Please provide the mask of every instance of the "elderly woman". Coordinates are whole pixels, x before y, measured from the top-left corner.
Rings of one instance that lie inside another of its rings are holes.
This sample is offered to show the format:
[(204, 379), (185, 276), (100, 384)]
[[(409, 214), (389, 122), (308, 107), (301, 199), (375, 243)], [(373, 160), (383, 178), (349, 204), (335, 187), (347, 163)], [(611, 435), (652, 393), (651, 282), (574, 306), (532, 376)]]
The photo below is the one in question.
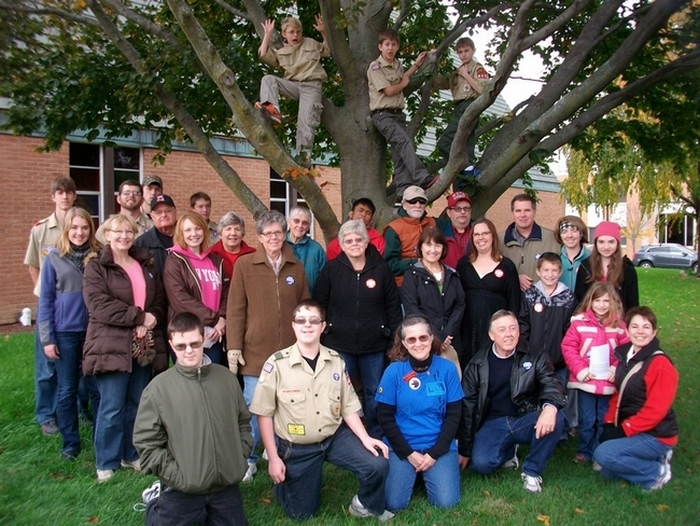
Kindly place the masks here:
[(87, 376), (94, 375), (101, 398), (94, 429), (94, 440), (98, 482), (108, 481), (120, 466), (140, 470), (139, 459), (132, 441), (134, 421), (142, 392), (154, 373), (167, 369), (167, 355), (160, 327), (166, 320), (166, 299), (160, 278), (154, 268), (152, 255), (149, 250), (133, 246), (137, 226), (132, 218), (123, 214), (110, 216), (105, 225), (105, 235), (108, 242), (96, 258), (86, 263), (83, 287), (83, 296), (89, 312), (89, 320), (83, 354), (83, 373)]
[[(236, 263), (227, 302), (227, 333), (228, 362), (230, 370), (236, 374), (240, 369), (244, 383), (244, 396), (246, 404), (250, 405), (261, 371), (266, 361), (274, 352), (292, 345), (296, 340), (292, 322), (294, 309), (302, 300), (310, 298), (303, 265), (294, 255), (291, 248), (285, 241), (287, 222), (283, 215), (276, 211), (265, 211), (256, 218), (256, 233), (260, 244), (255, 252), (241, 257)], [(254, 442), (253, 452), (248, 460), (248, 470), (242, 482), (251, 482), (257, 470), (255, 449), (259, 441), (258, 421), (254, 416), (251, 422)]]
[(430, 320), (433, 332), (445, 348), (451, 345), (457, 349), (461, 348), (460, 328), (465, 307), (464, 292), (456, 272), (442, 263), (447, 254), (448, 246), (446, 236), (437, 227), (427, 227), (420, 235), (417, 246), (418, 261), (405, 273), (401, 293), (402, 302), (406, 316), (422, 315)]
[(500, 253), (496, 227), (489, 219), (481, 218), (472, 224), (470, 252), (459, 261), (457, 269), (465, 294), (465, 302), (466, 306), (461, 328), (462, 344), (461, 362), (464, 367), (474, 354), (490, 342), (488, 335), (491, 315), (502, 309), (512, 312), (519, 312), (521, 296), (517, 270), (513, 262)]
[(554, 231), (554, 235), (557, 242), (561, 245), (560, 256), (562, 264), (562, 273), (559, 280), (565, 284), (569, 289), (574, 290), (576, 282), (576, 276), (581, 263), (590, 256), (590, 251), (587, 247), (588, 240), (587, 227), (581, 218), (569, 215), (561, 217), (557, 222)]
[[(78, 413), (78, 394), (83, 348), (88, 321), (88, 311), (82, 296), (83, 278), (86, 258), (95, 256), (101, 246), (95, 237), (95, 227), (89, 212), (81, 208), (69, 208), (62, 224), (60, 236), (55, 249), (48, 253), (41, 272), (41, 293), (39, 298), (37, 320), (39, 336), (46, 356), (55, 362), (57, 381), (57, 421), (63, 441), (61, 457), (66, 460), (75, 459), (81, 450)], [(99, 407), (99, 396), (93, 396), (93, 412)]]
[(232, 211), (223, 215), (218, 224), (217, 231), (220, 239), (211, 247), (211, 253), (220, 256), (223, 260), (224, 270), (229, 279), (233, 276), (233, 270), (236, 262), (239, 257), (256, 251), (243, 240), (245, 236), (245, 223), (243, 217)]
[(172, 319), (177, 313), (188, 312), (196, 314), (205, 326), (205, 353), (213, 363), (224, 364), (223, 339), (226, 328), (226, 305), (230, 280), (224, 272), (222, 258), (209, 252), (210, 238), (206, 220), (196, 212), (189, 211), (178, 219), (173, 239), (174, 243), (165, 262), (163, 282), (168, 300), (168, 318)]
[(424, 478), (429, 503), (441, 507), (452, 507), (458, 504), (460, 497), (460, 474), (455, 438), (460, 419), (463, 394), (457, 371), (453, 364), (438, 355), (440, 344), (433, 336), (430, 322), (423, 316), (407, 316), (398, 330), (389, 356), (393, 361), (382, 376), (377, 394), (379, 420), (390, 449), (390, 468), (386, 486), (386, 508), (392, 511), (407, 508), (412, 494), (416, 475), (420, 472)]
[(622, 254), (621, 243), (621, 228), (616, 222), (603, 221), (595, 228), (593, 249), (588, 259), (582, 261), (577, 274), (574, 290), (577, 300), (582, 301), (592, 283), (599, 281), (606, 281), (612, 283), (620, 297), (624, 311), (639, 305), (639, 295), (637, 275), (634, 266), (630, 260)]
[(672, 408), (678, 385), (678, 373), (670, 359), (661, 348), (657, 336), (657, 317), (648, 306), (633, 307), (627, 311), (625, 319), (630, 342), (616, 348), (615, 352), (619, 360), (615, 375), (616, 392), (611, 399), (608, 412), (604, 419), (604, 426), (600, 444), (594, 453), (594, 458), (601, 468), (601, 474), (607, 478), (621, 478), (649, 490), (659, 490), (672, 479), (670, 462), (679, 431), (675, 413)]
[(311, 214), (308, 208), (297, 206), (290, 210), (288, 225), (289, 229), (287, 233), (286, 240), (292, 248), (295, 257), (302, 262), (305, 270), (310, 293), (313, 294), (314, 288), (319, 275), (326, 262), (326, 256), (324, 251), (320, 244), (312, 239), (308, 234), (311, 224)]
[(363, 220), (350, 220), (341, 226), (338, 237), (342, 251), (338, 257), (327, 263), (320, 275), (313, 296), (326, 310), (327, 327), (322, 339), (323, 345), (338, 351), (346, 362), (348, 373), (351, 379), (358, 371), (362, 384), (365, 424), (369, 434), (375, 438), (380, 438), (382, 434), (376, 414), (375, 394), (385, 365), (385, 354), (391, 344), (391, 336), (401, 321), (400, 299), (393, 275), (387, 264), (373, 245), (369, 245), (369, 237)]

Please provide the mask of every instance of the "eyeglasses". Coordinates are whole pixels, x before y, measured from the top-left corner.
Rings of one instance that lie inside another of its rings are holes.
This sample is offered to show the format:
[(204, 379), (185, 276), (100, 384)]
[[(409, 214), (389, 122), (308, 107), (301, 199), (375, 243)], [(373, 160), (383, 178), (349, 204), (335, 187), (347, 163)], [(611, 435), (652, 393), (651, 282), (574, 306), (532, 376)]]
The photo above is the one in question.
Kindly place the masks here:
[(414, 345), (418, 342), (423, 343), (427, 343), (430, 339), (432, 337), (428, 334), (424, 334), (417, 337), (413, 337), (413, 336), (406, 338), (403, 340), (406, 345)]
[(297, 317), (299, 318), (294, 318), (293, 323), (297, 325), (306, 325), (307, 323), (311, 325), (319, 325), (325, 321), (318, 317), (313, 317), (307, 318)]
[(473, 237), (475, 238), (480, 237), (484, 237), (492, 235), (490, 231), (484, 231), (486, 232), (474, 233), (473, 232)]
[(274, 231), (272, 232), (264, 232), (260, 234), (260, 235), (266, 239), (269, 239), (273, 237), (280, 238), (284, 237), (285, 233), (281, 231)]
[(174, 208), (166, 207), (161, 207), (159, 208), (151, 211), (151, 215), (159, 216), (168, 214), (173, 213), (174, 213), (175, 209)]
[(452, 207), (451, 210), (453, 210), (457, 212), (458, 213), (466, 213), (471, 212), (471, 207)]
[(119, 236), (122, 236), (131, 237), (135, 235), (135, 232), (131, 230), (112, 230), (110, 231)]
[(360, 237), (355, 237), (357, 238), (346, 238), (343, 240), (343, 244), (348, 245), (359, 244), (363, 244), (366, 242), (364, 238)]
[(175, 351), (182, 352), (186, 351), (188, 347), (193, 348), (191, 349), (196, 350), (202, 347), (204, 343), (203, 341), (199, 341), (197, 342), (193, 342), (181, 344), (177, 344), (172, 346)]
[(414, 204), (419, 203), (423, 205), (425, 205), (427, 204), (427, 200), (423, 198), (415, 198), (413, 199), (405, 201), (410, 204)]
[(121, 195), (126, 196), (133, 196), (138, 197), (142, 195), (142, 192), (140, 191), (130, 191), (126, 190), (121, 192)]

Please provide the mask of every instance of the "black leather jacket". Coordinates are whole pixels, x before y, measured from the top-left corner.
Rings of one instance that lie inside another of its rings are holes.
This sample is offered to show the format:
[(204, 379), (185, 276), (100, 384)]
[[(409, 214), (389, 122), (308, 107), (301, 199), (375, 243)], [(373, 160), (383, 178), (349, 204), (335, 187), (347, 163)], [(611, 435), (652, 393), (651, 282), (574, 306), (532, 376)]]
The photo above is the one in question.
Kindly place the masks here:
[[(530, 349), (526, 343), (520, 340), (515, 352), (515, 362), (510, 377), (511, 399), (521, 415), (534, 411), (538, 411), (547, 403), (554, 405), (559, 411), (566, 405), (566, 397), (564, 387), (555, 372), (547, 355), (537, 349)], [(488, 354), (492, 349), (492, 344), (476, 353), (465, 369), (462, 382), (464, 393), (462, 417), (458, 434), (458, 450), (460, 455), (470, 457), (475, 434), (484, 422), (490, 406), (488, 398), (489, 371)]]

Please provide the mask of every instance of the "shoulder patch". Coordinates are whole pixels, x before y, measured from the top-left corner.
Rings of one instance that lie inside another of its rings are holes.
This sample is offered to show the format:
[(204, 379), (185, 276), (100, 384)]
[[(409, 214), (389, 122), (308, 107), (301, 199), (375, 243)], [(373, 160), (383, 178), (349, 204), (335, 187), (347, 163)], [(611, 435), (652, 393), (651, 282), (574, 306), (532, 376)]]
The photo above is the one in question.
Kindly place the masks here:
[(379, 70), (381, 66), (380, 65), (378, 62), (372, 62), (370, 68), (372, 70)]
[(278, 351), (273, 355), (273, 359), (276, 360), (284, 359), (285, 355), (283, 352), (284, 351)]
[(269, 362), (265, 362), (263, 369), (264, 372), (269, 374), (270, 373), (274, 370), (274, 366), (273, 364)]
[(489, 78), (489, 76), (487, 72), (484, 67), (479, 67), (476, 72), (476, 77), (481, 80), (484, 80)]

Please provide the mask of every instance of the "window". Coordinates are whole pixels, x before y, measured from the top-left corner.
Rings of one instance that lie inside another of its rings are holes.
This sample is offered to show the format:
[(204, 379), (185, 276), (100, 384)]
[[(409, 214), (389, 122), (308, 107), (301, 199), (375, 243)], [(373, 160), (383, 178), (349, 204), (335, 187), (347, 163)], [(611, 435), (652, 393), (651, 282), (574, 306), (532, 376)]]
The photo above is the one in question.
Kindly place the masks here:
[(116, 197), (120, 183), (128, 179), (141, 180), (141, 150), (137, 148), (119, 147), (114, 148), (91, 144), (70, 142), (69, 147), (69, 165), (70, 175), (76, 183), (78, 197), (75, 204), (88, 210), (98, 225), (109, 215), (116, 212), (119, 208), (116, 202)]
[[(292, 187), (278, 174), (272, 169), (270, 169), (270, 209), (278, 211), (288, 218), (290, 210), (297, 205), (306, 206), (306, 203), (302, 195), (300, 194)], [(309, 236), (314, 239), (314, 218), (312, 212), (311, 217), (311, 224), (309, 232)]]

